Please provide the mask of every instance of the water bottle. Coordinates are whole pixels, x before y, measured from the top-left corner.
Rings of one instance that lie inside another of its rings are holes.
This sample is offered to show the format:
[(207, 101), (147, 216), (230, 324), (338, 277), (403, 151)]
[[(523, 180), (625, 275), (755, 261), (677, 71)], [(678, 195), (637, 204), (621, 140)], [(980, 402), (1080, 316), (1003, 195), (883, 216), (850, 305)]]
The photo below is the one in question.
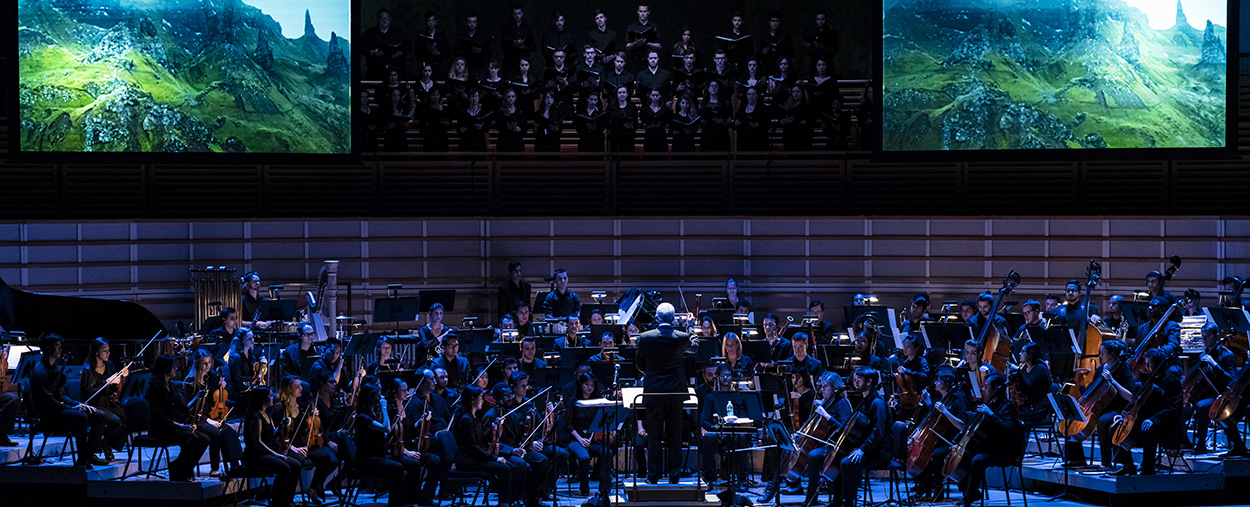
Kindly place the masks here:
[(726, 414), (725, 419), (735, 419), (736, 417), (734, 412), (734, 408), (731, 402), (727, 402), (726, 409)]

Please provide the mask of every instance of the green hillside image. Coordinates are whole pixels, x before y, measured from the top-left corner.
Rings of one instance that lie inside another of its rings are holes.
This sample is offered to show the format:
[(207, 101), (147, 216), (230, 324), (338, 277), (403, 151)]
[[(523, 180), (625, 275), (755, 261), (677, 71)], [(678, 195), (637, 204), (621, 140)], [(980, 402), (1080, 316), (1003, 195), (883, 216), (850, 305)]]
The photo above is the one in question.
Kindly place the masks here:
[[(307, 14), (302, 38), (284, 38), (280, 24), (257, 8), (237, 0), (18, 0), (18, 41), (20, 141), (23, 152), (187, 152), (344, 154), (351, 151), (351, 101), (348, 41), (332, 32), (327, 40), (320, 38)], [(344, 16), (349, 15), (350, 1), (344, 0)]]
[(1197, 148), (1226, 146), (1227, 28), (1206, 21), (1205, 30), (1194, 29), (1187, 21), (1182, 4), (1178, 3), (1176, 24), (1165, 30), (1152, 29), (1144, 13), (1120, 0), (885, 0), (883, 16), (883, 149), (892, 151), (1100, 148)]

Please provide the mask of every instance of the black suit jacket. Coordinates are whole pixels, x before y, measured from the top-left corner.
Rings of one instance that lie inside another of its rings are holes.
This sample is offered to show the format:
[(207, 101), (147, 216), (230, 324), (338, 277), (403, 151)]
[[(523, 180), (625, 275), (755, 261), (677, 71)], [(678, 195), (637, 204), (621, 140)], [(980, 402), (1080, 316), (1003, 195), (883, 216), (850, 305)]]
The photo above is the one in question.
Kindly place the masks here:
[(688, 382), (684, 369), (684, 352), (691, 344), (687, 333), (675, 330), (669, 325), (661, 325), (661, 328), (641, 333), (635, 360), (637, 368), (645, 374), (644, 393), (687, 393)]

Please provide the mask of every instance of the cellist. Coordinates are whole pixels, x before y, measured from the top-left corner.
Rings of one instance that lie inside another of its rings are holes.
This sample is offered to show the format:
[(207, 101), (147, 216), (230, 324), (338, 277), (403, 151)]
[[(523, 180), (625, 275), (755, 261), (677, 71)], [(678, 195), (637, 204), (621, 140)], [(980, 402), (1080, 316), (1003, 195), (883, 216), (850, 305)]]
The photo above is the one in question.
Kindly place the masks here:
[[(864, 398), (857, 409), (867, 417), (871, 431), (865, 439), (863, 443), (838, 463), (842, 482), (840, 490), (835, 492), (834, 506), (853, 507), (864, 471), (880, 468), (889, 463), (892, 458), (892, 452), (888, 443), (891, 437), (892, 423), (890, 412), (885, 403), (876, 393), (876, 384), (880, 376), (878, 371), (868, 367), (859, 367), (852, 375), (852, 390)], [(906, 348), (907, 341), (903, 341)]]
[[(1097, 419), (1097, 430), (1100, 436), (1108, 433), (1112, 421), (1133, 397), (1131, 389), (1135, 387), (1133, 375), (1122, 358), (1127, 345), (1118, 340), (1108, 340), (1101, 343), (1099, 350), (1099, 358), (1100, 364), (1095, 371), (1095, 378), (1100, 377), (1109, 382), (1111, 386), (1117, 393), (1115, 397), (1100, 414), (1095, 414), (1090, 423)], [(1080, 441), (1069, 441), (1066, 446), (1065, 453), (1070, 466), (1085, 466), (1086, 460)], [(1101, 466), (1108, 469), (1111, 465), (1112, 457), (1109, 447), (1104, 447), (1101, 456)]]
[[(981, 485), (984, 480), (986, 468), (990, 466), (1007, 466), (1025, 449), (1016, 408), (1006, 394), (1007, 377), (997, 374), (992, 374), (987, 381), (988, 389), (985, 395), (987, 399), (972, 411), (967, 413), (966, 418), (980, 412), (985, 418), (981, 425), (988, 434), (983, 442), (992, 443), (976, 451), (969, 461), (969, 469), (959, 487), (963, 493), (961, 506), (968, 507), (982, 498)], [(951, 417), (951, 423), (963, 432), (967, 420)]]
[[(812, 413), (812, 417), (819, 417), (834, 428), (838, 428), (849, 420), (853, 409), (846, 397), (844, 384), (840, 376), (832, 372), (823, 372), (816, 383), (821, 402), (815, 404)], [(808, 455), (806, 475), (808, 479), (806, 500), (804, 505), (813, 505), (819, 492), (819, 483), (826, 455), (829, 451), (828, 446), (821, 446), (810, 451)]]
[(991, 366), (982, 362), (982, 349), (977, 341), (970, 339), (965, 342), (963, 350), (963, 360), (955, 367), (959, 374), (968, 377), (970, 384), (976, 387), (972, 390), (973, 398), (983, 398), (987, 387), (987, 380), (989, 375), (995, 372)]
[[(1166, 296), (1153, 296), (1148, 311), (1149, 321), (1139, 325), (1136, 335), (1138, 342), (1149, 338), (1148, 334), (1155, 327), (1171, 305)], [(1158, 331), (1165, 339), (1160, 347), (1166, 355), (1173, 355), (1181, 351), (1180, 338), (1180, 326), (1176, 322), (1169, 320)], [(1172, 373), (1179, 373), (1178, 370)]]
[(1052, 393), (1052, 383), (1049, 369), (1043, 360), (1040, 346), (1031, 342), (1023, 346), (1020, 353), (1021, 364), (1008, 375), (1010, 381), (1020, 395), (1019, 416), (1024, 427), (1028, 428), (1045, 421), (1052, 410), (1047, 394)]
[[(952, 422), (955, 418), (964, 418), (968, 410), (969, 396), (965, 389), (959, 387), (968, 385), (958, 383), (955, 374), (948, 368), (937, 375), (934, 385), (940, 399), (929, 410), (936, 411)], [(942, 485), (943, 479), (941, 472), (945, 458), (949, 451), (949, 444), (941, 439), (937, 439), (928, 464), (916, 479), (916, 495), (922, 499), (928, 498), (937, 501), (943, 493)]]
[[(1232, 379), (1236, 368), (1234, 354), (1226, 347), (1220, 344), (1218, 325), (1208, 322), (1201, 330), (1205, 350), (1199, 357), (1196, 365), (1211, 383), (1204, 398), (1196, 401), (1191, 400), (1194, 424), (1194, 454), (1208, 454), (1206, 439), (1211, 420), (1209, 413), (1211, 405)], [(1240, 442), (1240, 432), (1237, 430), (1236, 440)], [(1230, 435), (1230, 443), (1235, 438)], [(1244, 443), (1240, 449), (1244, 452)]]
[[(1143, 383), (1138, 390), (1152, 389), (1156, 391), (1138, 414), (1135, 427), (1129, 438), (1144, 449), (1141, 471), (1141, 475), (1154, 475), (1157, 458), (1157, 453), (1160, 440), (1175, 432), (1181, 421), (1181, 385), (1179, 377), (1169, 369), (1152, 375), (1158, 369), (1167, 367), (1168, 354), (1161, 347), (1145, 351), (1145, 369), (1139, 376), (1139, 380)], [(1113, 446), (1111, 440), (1112, 426), (1121, 424), (1124, 419), (1122, 415), (1116, 415), (1106, 433), (1099, 427), (1100, 441), (1104, 455), (1115, 451), (1115, 461), (1123, 465), (1109, 473), (1113, 476), (1132, 475), (1137, 471), (1130, 450), (1124, 447), (1117, 449), (1108, 449)]]

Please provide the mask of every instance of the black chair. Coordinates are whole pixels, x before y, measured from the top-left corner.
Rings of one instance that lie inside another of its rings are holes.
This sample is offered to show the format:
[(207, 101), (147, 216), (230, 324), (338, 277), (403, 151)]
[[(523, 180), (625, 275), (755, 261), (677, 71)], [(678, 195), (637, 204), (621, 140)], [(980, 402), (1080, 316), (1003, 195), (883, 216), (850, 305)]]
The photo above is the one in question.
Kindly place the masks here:
[(62, 436), (67, 439), (61, 447), (57, 458), (62, 460), (67, 447), (71, 452), (74, 464), (78, 464), (77, 442), (72, 433), (40, 418), (35, 410), (29, 382), (21, 386), (21, 401), (28, 418), (28, 423), (31, 427), (30, 436), (33, 440), (35, 433), (43, 433), (43, 438), (37, 456), (41, 460), (44, 456), (44, 452), (49, 436)]
[(238, 493), (235, 497), (234, 505), (238, 507), (240, 497), (253, 492), (250, 483), (250, 479), (261, 479), (260, 485), (256, 490), (262, 490), (269, 486), (269, 475), (258, 471), (249, 470), (241, 461), (243, 457), (243, 448), (239, 434), (227, 426), (223, 426), (221, 433), (221, 446), (222, 458), (225, 468), (225, 472), (221, 480), (228, 484), (231, 480), (238, 479), (245, 481), (243, 487), (238, 488)]
[[(150, 426), (150, 408), (146, 399), (136, 397), (125, 400), (125, 408), (129, 430), (127, 459), (123, 475), (119, 480), (142, 474), (147, 477), (155, 476), (157, 471), (168, 468), (170, 460), (169, 449), (172, 443), (152, 436), (148, 434)], [(143, 471), (143, 448), (149, 448), (154, 450), (148, 469)], [(136, 451), (138, 452), (137, 470), (134, 474), (129, 474), (129, 466), (133, 459)], [(166, 466), (160, 468), (160, 462), (163, 455)]]
[[(481, 472), (463, 472), (455, 469), (454, 459), (458, 449), (458, 445), (450, 431), (444, 430), (435, 433), (431, 448), (432, 452), (445, 462), (452, 462), (452, 467), (447, 473), (443, 480), (443, 487), (449, 487), (454, 486), (453, 492), (455, 496), (450, 507), (457, 507), (473, 505), (484, 505), (488, 499), (490, 488), (491, 475)], [(467, 495), (467, 488), (477, 486), (470, 503), (463, 502)], [(482, 497), (482, 503), (478, 504), (479, 493)], [(437, 504), (441, 506), (440, 499)]]

